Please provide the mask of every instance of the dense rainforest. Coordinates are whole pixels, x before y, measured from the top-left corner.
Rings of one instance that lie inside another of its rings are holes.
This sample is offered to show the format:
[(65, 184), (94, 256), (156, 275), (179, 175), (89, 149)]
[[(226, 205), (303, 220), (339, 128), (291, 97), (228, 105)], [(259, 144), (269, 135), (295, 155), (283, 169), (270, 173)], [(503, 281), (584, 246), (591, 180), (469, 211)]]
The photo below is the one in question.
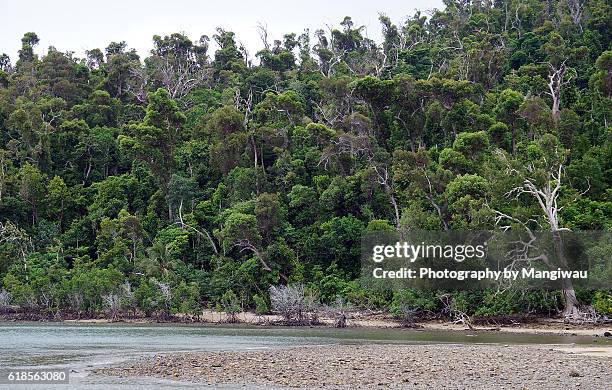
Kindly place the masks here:
[(288, 34), (270, 43), (266, 28), (260, 25), (261, 50), (250, 54), (233, 32), (218, 28), (212, 37), (204, 35), (195, 41), (181, 33), (153, 37), (151, 53), (143, 59), (125, 42), (111, 42), (105, 49), (93, 48), (82, 58), (50, 48), (41, 57), (34, 53), (39, 40), (35, 32), (26, 32), (14, 65), (7, 54), (0, 56), (0, 307), (57, 315), (70, 312), (89, 317), (112, 311), (142, 315), (195, 314), (206, 308), (236, 306), (267, 311), (269, 287), (299, 283), (320, 302), (330, 304), (339, 298), (354, 307), (384, 309), (406, 307), (433, 313), (442, 312), (444, 297), (470, 315), (534, 314), (556, 315), (569, 305), (592, 305), (600, 314), (612, 315), (612, 297), (608, 291), (545, 292), (489, 291), (470, 292), (392, 291), (360, 285), (360, 237), (366, 232), (401, 228), (431, 230), (612, 230), (612, 134), (609, 123), (612, 112), (612, 6), (606, 0), (445, 0), (445, 8), (425, 14), (379, 16), (383, 42), (369, 40), (364, 29), (348, 16), (335, 27)]

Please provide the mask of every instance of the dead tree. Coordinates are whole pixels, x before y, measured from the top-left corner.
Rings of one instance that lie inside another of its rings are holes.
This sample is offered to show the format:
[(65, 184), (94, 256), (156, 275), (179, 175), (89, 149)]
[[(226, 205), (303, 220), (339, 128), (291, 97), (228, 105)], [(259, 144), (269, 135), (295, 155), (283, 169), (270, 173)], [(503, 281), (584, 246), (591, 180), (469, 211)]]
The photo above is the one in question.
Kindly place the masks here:
[(271, 286), (269, 290), (272, 311), (281, 315), (286, 324), (304, 325), (310, 323), (316, 322), (316, 309), (314, 299), (306, 294), (303, 284), (296, 284), (289, 286)]
[(212, 69), (205, 54), (208, 47), (208, 37), (202, 36), (197, 44), (192, 45), (188, 48), (179, 47), (173, 42), (169, 42), (167, 37), (163, 39), (154, 39), (156, 47), (149, 58), (147, 58), (145, 68), (138, 63), (130, 64), (129, 72), (131, 76), (126, 87), (127, 92), (134, 96), (141, 103), (146, 102), (147, 93), (152, 86), (160, 85), (167, 90), (172, 99), (179, 100), (185, 97), (194, 89), (206, 83), (212, 77)]
[[(563, 245), (562, 232), (570, 229), (560, 227), (558, 214), (564, 206), (559, 206), (558, 202), (560, 194), (564, 169), (563, 161), (558, 161), (547, 169), (544, 173), (544, 179), (539, 184), (535, 177), (536, 173), (533, 164), (527, 166), (526, 174), (519, 172), (515, 169), (509, 168), (507, 174), (512, 175), (522, 175), (522, 184), (513, 188), (504, 195), (509, 198), (513, 197), (517, 198), (522, 195), (526, 195), (536, 200), (550, 231), (552, 235), (554, 250), (558, 264), (562, 268), (567, 269), (568, 265)], [(551, 269), (555, 268), (547, 254), (540, 251), (537, 245), (537, 237), (528, 224), (535, 221), (523, 221), (493, 209), (496, 215), (496, 225), (500, 226), (505, 230), (509, 230), (511, 222), (519, 225), (527, 232), (527, 239), (516, 243), (519, 246), (510, 253), (514, 264), (520, 262), (524, 263), (541, 262)], [(564, 300), (564, 309), (563, 314), (568, 321), (581, 318), (580, 308), (573, 285), (572, 280), (568, 278), (561, 278), (561, 287)]]
[(584, 4), (581, 0), (567, 0), (567, 6), (573, 23), (578, 26), (581, 32), (583, 32), (582, 21), (583, 12)]
[(449, 294), (443, 294), (438, 297), (441, 301), (443, 306), (443, 310), (452, 320), (452, 324), (461, 324), (467, 326), (470, 330), (474, 330), (474, 327), (472, 323), (472, 318), (464, 310), (460, 309), (456, 303)]
[(351, 304), (339, 296), (332, 305), (325, 306), (324, 310), (325, 314), (331, 317), (334, 321), (334, 327), (339, 328), (346, 328), (349, 314), (352, 309)]
[[(253, 160), (255, 172), (256, 188), (257, 194), (259, 194), (261, 185), (260, 184), (260, 180), (258, 172), (259, 166), (259, 159), (255, 131), (256, 131), (255, 127), (251, 125), (253, 114), (253, 90), (250, 88), (246, 97), (242, 97), (240, 91), (236, 90), (234, 101), (234, 106), (239, 112), (244, 112), (243, 123), (243, 127), (248, 133), (248, 143), (253, 153)], [(262, 162), (261, 164), (261, 171), (265, 169)]]
[(548, 83), (549, 92), (546, 93), (550, 95), (553, 101), (552, 108), (552, 118), (556, 123), (559, 119), (562, 88), (570, 82), (572, 77), (565, 78), (567, 72), (566, 59), (559, 65), (553, 65), (552, 63), (548, 63), (549, 68)]
[(198, 86), (203, 84), (212, 74), (212, 70), (205, 64), (203, 64), (196, 60), (191, 58), (185, 60), (176, 55), (170, 53), (154, 61), (159, 80), (164, 87), (169, 93), (172, 99), (179, 100), (186, 95), (192, 90)]
[(125, 87), (125, 91), (132, 96), (139, 102), (145, 104), (147, 103), (147, 99), (148, 87), (151, 82), (150, 78), (145, 69), (140, 66), (140, 64), (131, 64), (129, 68), (130, 77)]
[(257, 27), (257, 31), (265, 50), (269, 50), (270, 49), (270, 45), (268, 39), (268, 28), (267, 23), (258, 22)]
[(398, 204), (395, 196), (395, 192), (393, 184), (391, 179), (390, 179), (388, 170), (386, 166), (379, 166), (371, 162), (374, 170), (377, 176), (377, 181), (383, 188), (385, 192), (389, 196), (391, 204), (394, 210), (395, 222), (397, 229), (401, 228), (400, 227), (400, 213)]

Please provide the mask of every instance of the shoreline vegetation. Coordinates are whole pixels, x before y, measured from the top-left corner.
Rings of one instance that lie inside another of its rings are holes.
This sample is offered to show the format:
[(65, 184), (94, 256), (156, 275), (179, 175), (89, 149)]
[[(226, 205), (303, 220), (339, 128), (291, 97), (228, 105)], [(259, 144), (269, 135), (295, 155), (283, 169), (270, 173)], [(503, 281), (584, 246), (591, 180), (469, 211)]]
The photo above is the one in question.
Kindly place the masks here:
[[(543, 330), (572, 335), (577, 334), (608, 337), (612, 336), (611, 329), (606, 328), (612, 321), (608, 316), (596, 314), (579, 322), (570, 319), (566, 316), (559, 317), (518, 314), (508, 315), (476, 315), (449, 301), (447, 294), (428, 296), (429, 300), (418, 297), (418, 292), (406, 289), (396, 296), (404, 299), (396, 301), (392, 310), (377, 310), (352, 305), (338, 296), (333, 304), (325, 304), (302, 284), (271, 286), (269, 290), (269, 303), (261, 298), (257, 299), (255, 311), (244, 310), (235, 294), (229, 292), (223, 295), (221, 303), (214, 307), (198, 308), (192, 305), (189, 312), (174, 311), (166, 301), (161, 310), (142, 312), (125, 297), (117, 296), (107, 301), (111, 302), (104, 311), (73, 311), (30, 309), (9, 305), (0, 306), (0, 319), (13, 320), (92, 322), (141, 322), (174, 323), (243, 324), (281, 326), (325, 326), (337, 328), (356, 327), (445, 330), (498, 331), (502, 329), (521, 329), (525, 332), (539, 333)], [(441, 308), (437, 311), (424, 309), (435, 299), (440, 302)], [(601, 334), (596, 333), (602, 328)]]
[(488, 389), (492, 388), (549, 389), (573, 388), (602, 389), (608, 387), (612, 369), (609, 356), (586, 355), (576, 350), (558, 349), (552, 346), (500, 345), (466, 345), (446, 344), (424, 345), (358, 345), (338, 345), (312, 346), (241, 352), (211, 352), (176, 354), (148, 357), (113, 367), (94, 370), (94, 374), (121, 377), (151, 377), (201, 383), (212, 386), (228, 385), (259, 386), (264, 388), (355, 389), (386, 388), (437, 389)]
[[(360, 311), (347, 316), (344, 328), (374, 328), (407, 329), (429, 331), (455, 331), (496, 332), (534, 334), (550, 334), (572, 336), (612, 337), (612, 322), (594, 324), (590, 323), (580, 324), (568, 323), (561, 318), (554, 318), (531, 316), (506, 316), (472, 319), (470, 324), (444, 319), (426, 319), (416, 320), (408, 326), (401, 320), (388, 313)], [(244, 311), (232, 314), (233, 319), (228, 321), (228, 314), (222, 311), (208, 310), (203, 310), (201, 315), (197, 317), (181, 314), (159, 317), (150, 317), (128, 316), (113, 319), (103, 316), (93, 316), (79, 317), (75, 315), (53, 316), (46, 316), (39, 313), (15, 312), (10, 313), (6, 311), (0, 313), (0, 324), (5, 323), (52, 322), (63, 323), (94, 324), (190, 324), (206, 326), (211, 325), (246, 325), (271, 327), (275, 326), (338, 327), (336, 318), (323, 316), (318, 318), (316, 323), (306, 324), (289, 324), (284, 321), (282, 316), (274, 314), (258, 314), (254, 312)]]

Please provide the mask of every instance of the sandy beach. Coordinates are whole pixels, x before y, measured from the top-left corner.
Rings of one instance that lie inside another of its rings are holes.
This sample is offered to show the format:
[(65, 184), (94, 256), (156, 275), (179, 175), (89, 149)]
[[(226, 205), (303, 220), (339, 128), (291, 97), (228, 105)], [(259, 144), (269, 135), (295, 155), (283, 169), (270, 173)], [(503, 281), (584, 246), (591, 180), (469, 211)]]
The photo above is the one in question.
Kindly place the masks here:
[[(583, 324), (579, 325), (566, 323), (560, 318), (548, 318), (540, 317), (531, 322), (518, 322), (514, 324), (502, 324), (474, 325), (472, 330), (481, 331), (488, 331), (495, 330), (509, 333), (532, 334), (548, 334), (582, 336), (602, 337), (607, 333), (612, 335), (612, 324)], [(349, 315), (347, 319), (347, 326), (353, 328), (401, 328), (400, 322), (388, 314), (370, 314), (357, 312)], [(253, 325), (267, 325), (278, 324), (283, 320), (280, 316), (272, 314), (264, 315), (258, 315), (252, 312), (239, 312), (236, 317), (240, 324)], [(464, 324), (450, 322), (446, 320), (420, 320), (415, 324), (423, 330), (446, 331), (464, 331), (470, 329)], [(209, 324), (225, 324), (227, 316), (222, 312), (211, 310), (203, 310), (198, 322), (183, 321), (185, 317), (179, 314), (173, 320), (160, 322), (177, 323), (184, 322), (198, 324), (205, 326)], [(95, 324), (106, 324), (112, 321), (106, 318), (93, 318), (89, 319), (62, 319), (58, 322), (70, 323)], [(120, 318), (116, 323), (131, 323), (138, 324), (157, 323), (161, 321), (151, 318), (126, 319)], [(26, 323), (39, 321), (29, 321), (5, 315), (0, 317), (0, 322), (15, 322)], [(333, 326), (334, 319), (323, 316), (319, 318), (320, 326)]]
[(195, 382), (214, 386), (229, 385), (260, 386), (280, 388), (336, 389), (402, 388), (419, 389), (489, 389), (494, 388), (517, 389), (609, 389), (612, 375), (612, 362), (611, 347), (576, 347), (545, 345), (464, 345), (446, 344), (424, 345), (379, 345), (329, 345), (242, 352), (214, 352), (161, 355), (126, 363), (121, 366), (96, 370), (96, 374), (119, 376), (154, 377)]
[[(579, 325), (566, 323), (560, 318), (546, 318), (540, 317), (529, 323), (518, 323), (511, 325), (505, 324), (475, 325), (473, 330), (489, 330), (494, 329), (508, 333), (574, 335), (600, 337), (606, 332), (612, 333), (612, 324), (585, 324)], [(371, 314), (357, 312), (349, 315), (347, 321), (347, 327), (384, 328), (401, 328), (400, 322), (388, 314)], [(424, 330), (460, 331), (469, 330), (465, 324), (453, 323), (446, 320), (430, 320), (428, 321), (417, 321), (417, 325)], [(257, 315), (251, 312), (241, 312), (236, 316), (241, 323), (262, 325), (281, 321), (281, 317), (277, 315)], [(209, 310), (204, 310), (201, 319), (206, 322), (213, 323), (222, 323), (226, 317), (225, 313)], [(319, 318), (323, 325), (333, 326), (333, 319), (323, 316)]]

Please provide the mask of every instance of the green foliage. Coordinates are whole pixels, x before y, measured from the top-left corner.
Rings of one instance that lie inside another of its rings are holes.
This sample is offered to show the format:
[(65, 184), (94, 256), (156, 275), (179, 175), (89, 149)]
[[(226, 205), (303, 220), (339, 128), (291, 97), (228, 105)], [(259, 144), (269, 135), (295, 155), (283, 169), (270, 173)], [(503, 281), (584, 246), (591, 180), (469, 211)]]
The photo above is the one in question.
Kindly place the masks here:
[(507, 315), (523, 313), (549, 315), (558, 311), (562, 305), (559, 294), (555, 293), (549, 293), (545, 291), (534, 291), (526, 292), (509, 290), (501, 293), (493, 291), (485, 291), (481, 298), (482, 300), (473, 310), (474, 315), (479, 316), (490, 316)]
[(221, 296), (220, 301), (221, 307), (223, 312), (225, 312), (228, 317), (228, 322), (233, 323), (238, 321), (236, 316), (240, 311), (240, 307), (237, 295), (231, 290), (229, 290)]
[(183, 313), (197, 316), (201, 314), (202, 310), (199, 302), (200, 298), (199, 289), (197, 283), (190, 283), (188, 284), (183, 281), (181, 281), (173, 293), (172, 313)]
[(511, 146), (511, 134), (508, 127), (505, 123), (501, 122), (497, 122), (488, 129), (490, 139), (491, 139), (494, 144), (503, 149), (509, 151)]
[[(560, 229), (609, 231), (612, 225), (611, 180), (612, 57), (609, 26), (610, 5), (602, 1), (585, 2), (581, 19), (573, 18), (565, 2), (531, 2), (510, 7), (503, 2), (448, 3), (428, 16), (418, 13), (398, 23), (382, 15), (383, 42), (373, 42), (350, 17), (312, 36), (289, 33), (248, 57), (233, 32), (218, 28), (212, 36), (193, 40), (181, 33), (153, 37), (153, 49), (144, 60), (123, 41), (88, 50), (84, 59), (52, 48), (40, 55), (36, 47), (40, 39), (34, 32), (24, 33), (17, 63), (13, 66), (8, 55), (0, 55), (0, 280), (16, 306), (48, 313), (64, 310), (81, 315), (126, 312), (162, 317), (175, 314), (199, 315), (202, 306), (221, 304), (234, 320), (236, 307), (268, 312), (265, 293), (271, 285), (299, 283), (327, 305), (340, 299), (359, 307), (443, 312), (442, 297), (472, 316), (520, 313), (554, 314), (561, 304), (558, 294), (539, 292), (428, 293), (409, 290), (393, 294), (383, 286), (365, 288), (360, 279), (361, 236), (367, 232), (406, 229), (447, 230), (496, 229), (500, 222), (495, 210), (538, 227), (552, 227), (535, 198), (512, 191), (529, 179), (540, 188), (554, 188), (554, 178), (560, 171), (557, 223)], [(609, 312), (608, 294), (586, 294), (579, 299), (590, 302), (602, 313)], [(598, 263), (594, 273), (604, 281), (610, 270)], [(508, 19), (521, 21), (509, 28)], [(216, 51), (208, 52), (212, 38)], [(607, 253), (604, 246), (592, 250)]]
[(456, 202), (463, 197), (469, 196), (476, 199), (484, 197), (488, 191), (488, 183), (485, 179), (477, 175), (466, 175), (462, 176), (459, 176), (447, 185), (446, 192), (450, 203)]
[(612, 296), (609, 292), (601, 291), (597, 291), (594, 295), (592, 302), (593, 307), (598, 313), (609, 317), (612, 316)]
[(253, 296), (253, 298), (255, 305), (255, 310), (256, 314), (263, 315), (268, 314), (270, 310), (269, 311), (269, 306), (266, 300), (262, 297), (257, 294)]
[(469, 158), (473, 159), (477, 159), (479, 155), (485, 151), (489, 146), (489, 141), (488, 137), (486, 133), (482, 131), (478, 132), (472, 133), (462, 133), (458, 134), (453, 144), (453, 148), (461, 153), (465, 156), (469, 156)]
[(435, 294), (432, 292), (406, 289), (397, 291), (394, 292), (390, 307), (390, 311), (394, 316), (402, 318), (405, 314), (406, 310), (428, 311), (432, 311), (437, 307), (438, 303)]

